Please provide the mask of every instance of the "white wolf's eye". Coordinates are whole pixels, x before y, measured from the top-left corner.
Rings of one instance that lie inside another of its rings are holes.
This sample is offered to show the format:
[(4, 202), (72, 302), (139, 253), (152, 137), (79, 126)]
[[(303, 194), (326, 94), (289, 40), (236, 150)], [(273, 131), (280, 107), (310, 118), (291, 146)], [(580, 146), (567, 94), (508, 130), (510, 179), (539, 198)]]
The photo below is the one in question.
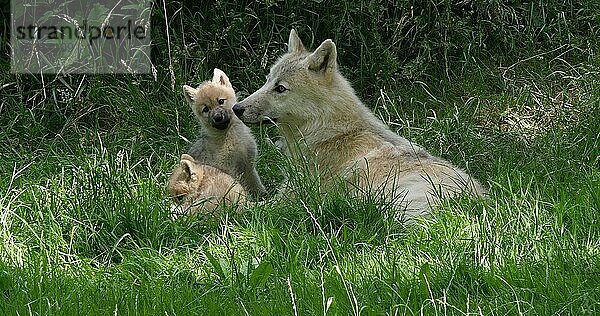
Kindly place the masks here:
[(226, 99), (222, 98), (219, 98), (217, 101), (219, 105), (225, 104), (224, 103)]
[(280, 84), (281, 85), (277, 85), (274, 90), (278, 93), (282, 93), (288, 90), (286, 87)]

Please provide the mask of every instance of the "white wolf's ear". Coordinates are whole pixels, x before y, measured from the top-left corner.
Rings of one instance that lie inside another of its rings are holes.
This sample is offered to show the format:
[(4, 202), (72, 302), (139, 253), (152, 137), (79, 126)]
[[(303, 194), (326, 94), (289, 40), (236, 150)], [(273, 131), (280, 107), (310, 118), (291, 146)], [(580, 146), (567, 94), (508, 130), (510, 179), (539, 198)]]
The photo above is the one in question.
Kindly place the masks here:
[(294, 29), (293, 28), (290, 32), (288, 43), (288, 53), (297, 53), (304, 52), (305, 48), (301, 40)]
[(308, 69), (315, 71), (322, 72), (326, 75), (332, 74), (335, 70), (337, 66), (336, 60), (337, 56), (336, 47), (333, 41), (329, 39), (327, 39), (307, 58), (308, 62)]
[(185, 98), (188, 103), (192, 104), (194, 103), (194, 99), (197, 92), (197, 89), (195, 89), (187, 85), (184, 85), (183, 88)]
[(232, 87), (232, 86), (228, 77), (224, 72), (217, 68), (215, 68), (214, 71), (214, 73), (212, 81), (214, 84), (218, 84), (223, 85), (228, 87)]

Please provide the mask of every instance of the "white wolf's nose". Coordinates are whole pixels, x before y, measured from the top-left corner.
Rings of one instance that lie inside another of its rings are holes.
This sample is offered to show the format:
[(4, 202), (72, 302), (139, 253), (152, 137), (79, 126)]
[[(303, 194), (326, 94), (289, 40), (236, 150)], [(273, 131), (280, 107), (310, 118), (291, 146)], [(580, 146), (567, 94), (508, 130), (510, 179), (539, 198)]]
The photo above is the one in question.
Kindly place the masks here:
[(245, 110), (239, 103), (236, 103), (232, 108), (235, 114), (238, 118), (241, 118), (242, 115)]

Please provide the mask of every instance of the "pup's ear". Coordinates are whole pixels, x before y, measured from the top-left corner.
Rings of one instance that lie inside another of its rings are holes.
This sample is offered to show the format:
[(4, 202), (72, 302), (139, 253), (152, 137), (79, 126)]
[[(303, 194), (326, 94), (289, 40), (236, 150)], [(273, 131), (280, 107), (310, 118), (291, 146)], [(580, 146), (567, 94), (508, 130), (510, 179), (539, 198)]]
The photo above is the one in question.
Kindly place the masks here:
[(188, 154), (183, 153), (180, 159), (181, 160), (188, 160), (193, 162), (194, 161), (196, 160), (191, 156)]
[(191, 162), (188, 160), (183, 160), (183, 158), (180, 162), (180, 166), (182, 169), (184, 177), (186, 180), (188, 182), (191, 175)]
[(192, 182), (197, 180), (198, 176), (195, 172), (193, 168), (193, 166), (194, 162), (189, 160), (183, 160), (183, 158), (180, 162), (180, 165), (183, 171), (184, 178), (187, 183)]
[(224, 72), (217, 68), (215, 68), (214, 71), (214, 73), (212, 81), (214, 84), (218, 84), (229, 87), (233, 87), (232, 86), (228, 77)]
[(305, 51), (305, 48), (301, 40), (294, 29), (293, 28), (290, 32), (288, 43), (288, 53), (300, 53)]
[(322, 72), (326, 75), (332, 74), (335, 70), (337, 66), (336, 60), (337, 56), (336, 47), (333, 41), (327, 39), (307, 58), (308, 62), (308, 68), (313, 71)]
[(194, 103), (194, 99), (197, 92), (197, 89), (195, 89), (187, 85), (184, 85), (183, 88), (185, 98), (188, 103), (192, 104)]

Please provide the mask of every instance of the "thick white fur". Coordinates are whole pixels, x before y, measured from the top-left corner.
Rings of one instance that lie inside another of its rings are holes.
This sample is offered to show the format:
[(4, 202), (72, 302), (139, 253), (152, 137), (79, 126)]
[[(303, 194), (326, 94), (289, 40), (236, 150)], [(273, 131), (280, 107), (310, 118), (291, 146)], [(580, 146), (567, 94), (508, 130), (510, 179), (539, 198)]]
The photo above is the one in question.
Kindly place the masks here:
[[(348, 182), (357, 194), (383, 192), (383, 198), (392, 199), (398, 209), (404, 210), (408, 219), (430, 211), (430, 207), (441, 199), (464, 191), (480, 197), (486, 191), (477, 181), (449, 162), (433, 156), (419, 146), (392, 132), (359, 100), (351, 86), (338, 70), (336, 45), (330, 40), (326, 40), (313, 52), (307, 52), (296, 32), (292, 30), (289, 37), (288, 50), (272, 67), (264, 85), (236, 106), (244, 110), (241, 118), (245, 123), (275, 122), (285, 139), (288, 153), (292, 158), (300, 160), (312, 157), (318, 170), (314, 170), (326, 185), (331, 185), (338, 177)], [(278, 93), (278, 85), (283, 85), (286, 90)]]

